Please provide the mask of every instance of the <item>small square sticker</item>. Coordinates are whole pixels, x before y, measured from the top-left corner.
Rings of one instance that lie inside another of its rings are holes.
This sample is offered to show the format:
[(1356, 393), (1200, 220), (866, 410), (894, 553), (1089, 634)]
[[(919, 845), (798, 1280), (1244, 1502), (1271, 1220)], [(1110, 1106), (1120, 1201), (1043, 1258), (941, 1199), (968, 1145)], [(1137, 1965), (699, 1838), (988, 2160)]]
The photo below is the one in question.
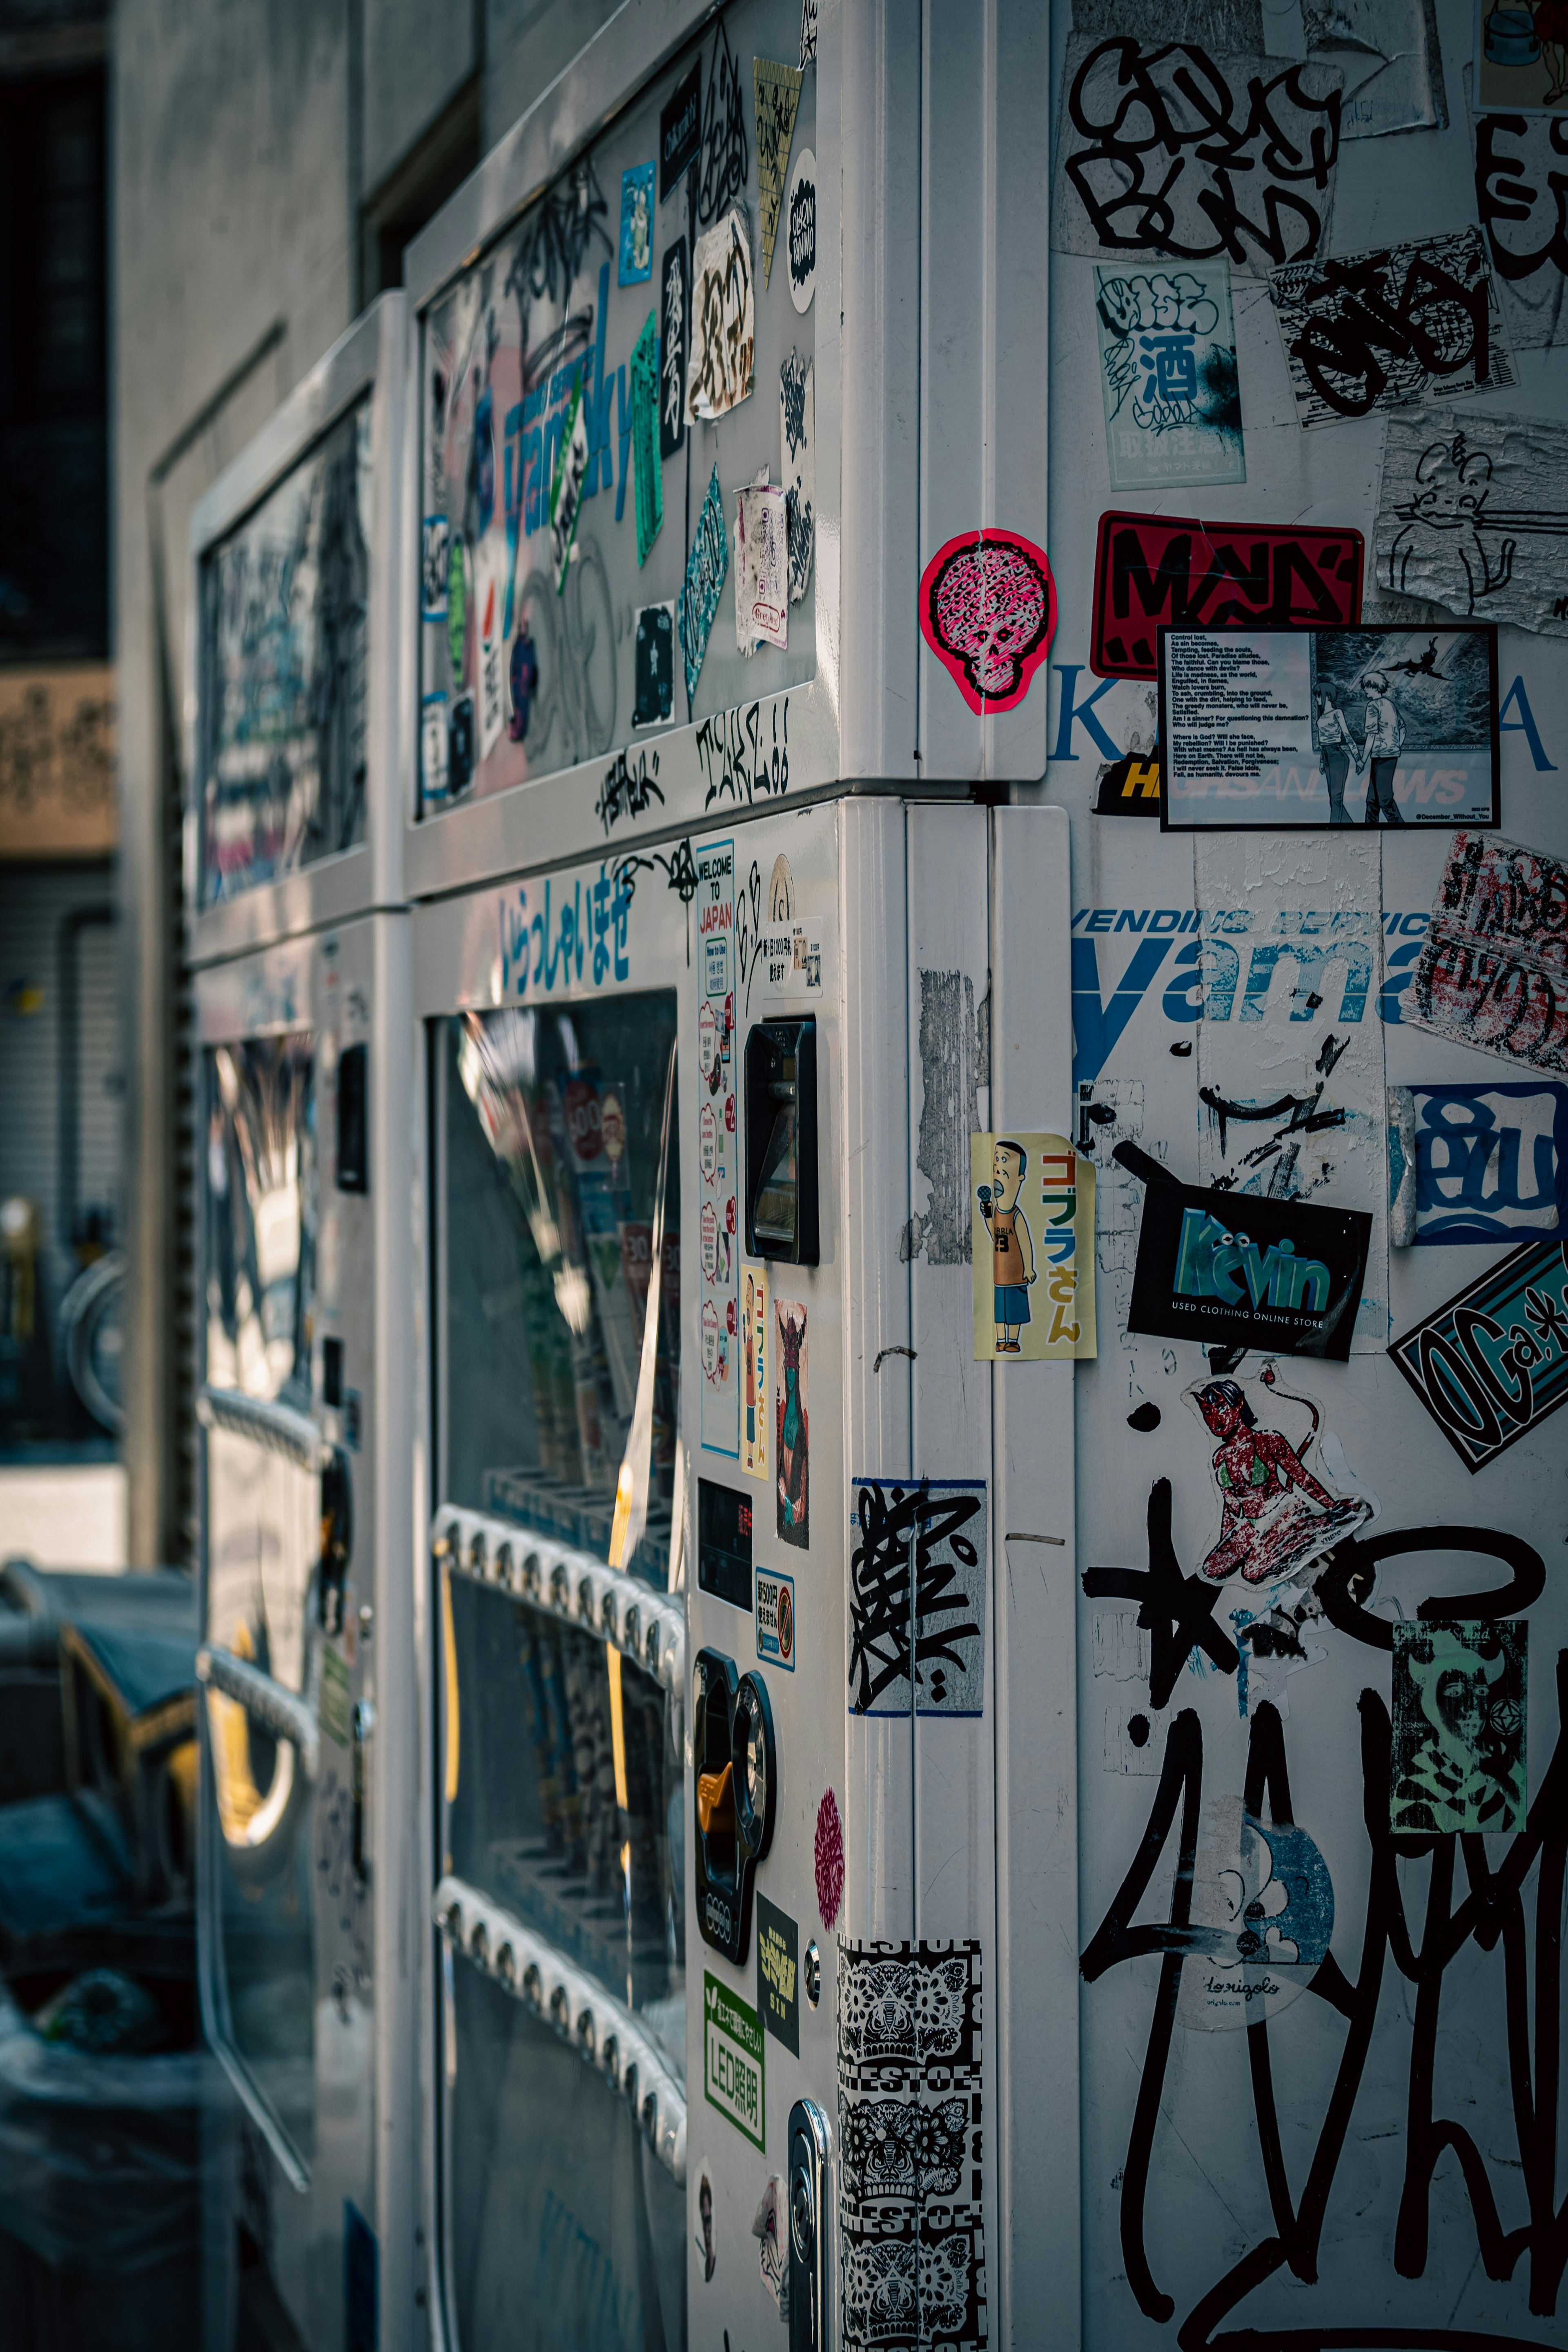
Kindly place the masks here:
[(757, 1658), (794, 1673), (795, 1641), (794, 1583), (793, 1577), (759, 1569), (756, 1575), (755, 1633)]

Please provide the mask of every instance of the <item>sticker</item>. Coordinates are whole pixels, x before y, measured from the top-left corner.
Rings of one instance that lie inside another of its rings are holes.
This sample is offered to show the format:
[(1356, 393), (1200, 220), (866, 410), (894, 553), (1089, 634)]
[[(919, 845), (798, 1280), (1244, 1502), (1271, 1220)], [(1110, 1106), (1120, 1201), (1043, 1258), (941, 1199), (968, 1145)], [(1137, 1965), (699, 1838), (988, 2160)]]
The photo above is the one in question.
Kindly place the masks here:
[(1476, 94), (1479, 105), (1532, 113), (1568, 110), (1568, 27), (1552, 6), (1532, 7), (1524, 0), (1476, 0)]
[(815, 530), (815, 364), (793, 348), (781, 365), (781, 472), (784, 490), (787, 529), (789, 602), (793, 604), (802, 601), (812, 575)]
[(1399, 407), (1427, 397), (1458, 395), (1513, 385), (1518, 377), (1503, 339), (1498, 299), (1479, 227), (1470, 227), (1452, 236), (1289, 267), (1272, 273), (1268, 281), (1300, 425), (1306, 429)]
[(798, 1930), (795, 1921), (759, 1893), (756, 1900), (758, 1975), (758, 2007), (766, 2029), (797, 2057), (799, 2053), (798, 1966)]
[(449, 523), (444, 513), (425, 517), (422, 526), (421, 562), (421, 617), (425, 622), (437, 623), (447, 618), (449, 559)]
[(468, 552), (461, 538), (451, 541), (447, 564), (447, 651), (453, 682), (467, 683), (467, 658), (468, 637)]
[(1425, 1620), (1394, 1624), (1390, 1827), (1397, 1836), (1517, 1832), (1526, 1825), (1527, 1622), (1500, 1619), (1447, 1622)]
[(1429, 408), (1390, 415), (1386, 421), (1373, 544), (1376, 580), (1395, 593), (1432, 601), (1463, 618), (1474, 615), (1557, 637), (1568, 636), (1568, 604), (1563, 587), (1568, 573), (1568, 424)]
[(448, 744), (447, 698), (443, 691), (424, 696), (421, 715), (421, 774), (424, 795), (433, 802), (446, 798), (448, 788)]
[(1247, 1812), (1241, 1797), (1225, 1797), (1205, 1806), (1193, 1868), (1190, 1926), (1175, 2014), (1184, 2027), (1203, 2031), (1237, 2030), (1271, 2019), (1300, 1995), (1330, 1953), (1334, 1916), (1333, 1887), (1321, 1852), (1308, 1833), (1291, 1823), (1266, 1822)]
[(840, 2143), (836, 2150), (841, 2235), (842, 2337), (847, 2352), (882, 2344), (939, 2343), (955, 2352), (979, 2352), (987, 2341), (988, 2316), (983, 2225), (982, 1958), (978, 1941), (948, 1943), (844, 1942), (839, 1953), (837, 2064)]
[[(1390, 1202), (1404, 1202), (1403, 1224), (1398, 1209), (1390, 1213), (1394, 1239), (1403, 1244), (1460, 1245), (1559, 1237), (1568, 1234), (1568, 1085), (1543, 1080), (1537, 1083), (1390, 1088)], [(1404, 1164), (1396, 1174), (1391, 1160), (1397, 1135)]]
[(764, 2056), (763, 2029), (756, 2011), (705, 1970), (704, 1975), (704, 2093), (709, 2103), (720, 2110), (760, 2151), (764, 2149)]
[(509, 683), (510, 708), (508, 734), (512, 741), (521, 742), (526, 740), (531, 708), (539, 685), (539, 665), (535, 647), (525, 614), (520, 621), (510, 658)]
[(618, 260), (618, 286), (623, 287), (647, 280), (652, 273), (652, 218), (657, 163), (653, 162), (626, 169), (622, 173)]
[(803, 0), (800, 43), (800, 66), (803, 72), (806, 66), (816, 61), (817, 35), (818, 0)]
[(781, 205), (784, 192), (784, 180), (802, 80), (802, 68), (754, 57), (753, 81), (762, 239), (765, 289), (768, 285)]
[(1424, 627), (1230, 632), (1160, 630), (1159, 737), (1163, 751), (1166, 830), (1268, 828), (1272, 832), (1357, 824), (1489, 825), (1500, 822), (1496, 632), (1483, 626), (1435, 632)]
[(1388, 1352), (1470, 1472), (1482, 1469), (1568, 1400), (1568, 1244), (1527, 1244), (1389, 1346)]
[(1258, 1383), (1216, 1377), (1195, 1383), (1183, 1396), (1213, 1443), (1209, 1469), (1221, 1513), (1218, 1533), (1198, 1570), (1199, 1575), (1219, 1584), (1238, 1577), (1250, 1587), (1303, 1576), (1314, 1562), (1373, 1517), (1373, 1505), (1363, 1496), (1342, 1496), (1323, 1481), (1321, 1449), (1321, 1412), (1311, 1398), (1284, 1387), (1272, 1365), (1265, 1365)]
[(789, 2278), (784, 2202), (779, 2177), (770, 2175), (752, 2223), (752, 2234), (759, 2240), (759, 2270), (763, 2285), (776, 2306), (781, 2318), (787, 2319), (789, 2304)]
[(1414, 129), (1447, 127), (1436, 12), (1427, 0), (1334, 0), (1333, 8), (1303, 13), (1308, 53), (1341, 68), (1345, 76), (1339, 133), (1346, 141)]
[(744, 1474), (766, 1482), (769, 1475), (768, 1433), (771, 1400), (768, 1372), (769, 1293), (767, 1269), (747, 1264), (742, 1274), (742, 1341), (743, 1363), (743, 1386), (741, 1465)]
[[(1170, 266), (1209, 262), (1228, 250), (1234, 268), (1254, 275), (1328, 251), (1339, 149), (1338, 119), (1343, 76), (1337, 67), (1252, 55), (1214, 57), (1199, 43), (1075, 33), (1068, 38), (1051, 227), (1052, 248), (1124, 265), (1133, 254)], [(1202, 90), (1201, 136), (1194, 130), (1194, 90)]]
[(677, 604), (677, 629), (682, 654), (689, 708), (691, 704), (728, 566), (728, 538), (715, 464), (692, 538), (683, 583)]
[(757, 1657), (793, 1674), (795, 1667), (795, 1620), (793, 1578), (778, 1572), (758, 1570), (756, 1581), (755, 1637)]
[(507, 712), (500, 616), (504, 591), (499, 562), (492, 553), (487, 552), (479, 568), (479, 761), (487, 759), (500, 737)]
[(1568, 338), (1568, 308), (1564, 302), (1568, 245), (1561, 226), (1560, 196), (1552, 177), (1563, 169), (1562, 134), (1548, 117), (1514, 114), (1472, 117), (1477, 208), (1511, 350), (1548, 348)]
[[(700, 1321), (702, 1337), (701, 1443), (705, 1448), (737, 1457), (740, 1448), (736, 1349), (739, 1333), (738, 1224), (736, 1205), (737, 1129), (734, 1067), (733, 844), (726, 840), (701, 846), (696, 854), (698, 933), (701, 961), (699, 1053), (703, 1095), (715, 1115), (712, 1130), (715, 1172), (705, 1185), (700, 1221)], [(749, 1578), (743, 1605), (752, 1602)]]
[(785, 502), (782, 488), (767, 486), (764, 467), (762, 480), (736, 491), (735, 543), (736, 648), (748, 656), (757, 643), (769, 643), (782, 649), (787, 646), (789, 559)]
[(1190, 1188), (1166, 1180), (1146, 1183), (1129, 1316), (1131, 1331), (1186, 1339), (1205, 1347), (1232, 1346), (1347, 1360), (1365, 1272), (1373, 1220), (1367, 1213)]
[(1568, 1073), (1568, 947), (1563, 935), (1563, 908), (1568, 899), (1568, 863), (1514, 843), (1460, 832), (1450, 848), (1411, 987), (1404, 1000), (1404, 1020), (1450, 1040), (1495, 1054), (1514, 1065)]
[(687, 240), (683, 235), (666, 249), (661, 271), (659, 321), (659, 454), (661, 461), (670, 457), (683, 446), (685, 433), (685, 391), (689, 362), (689, 269)]
[(692, 267), (692, 332), (687, 386), (687, 419), (715, 421), (751, 394), (754, 381), (755, 323), (753, 279), (749, 225), (744, 209), (737, 205), (697, 240)]
[(1277, 1591), (1257, 1608), (1243, 1605), (1229, 1612), (1238, 1654), (1237, 1687), (1239, 1717), (1246, 1722), (1265, 1704), (1272, 1706), (1283, 1720), (1289, 1717), (1289, 1682), (1295, 1674), (1328, 1657), (1328, 1645), (1311, 1639), (1312, 1630), (1327, 1630), (1327, 1615), (1314, 1589), (1291, 1583)]
[(779, 1539), (797, 1549), (809, 1549), (809, 1446), (806, 1314), (805, 1305), (774, 1300), (775, 1333), (774, 1384), (776, 1454), (775, 1531)]
[(350, 1744), (351, 1699), (349, 1669), (341, 1654), (329, 1644), (323, 1644), (321, 1655), (320, 1712), (321, 1727), (334, 1741), (346, 1748)]
[(1222, 258), (1195, 268), (1124, 276), (1113, 267), (1094, 271), (1096, 312), (1110, 485), (1118, 490), (1246, 481), (1246, 467), (1228, 268)]
[(1093, 1360), (1096, 1352), (1094, 1269), (1094, 1166), (1058, 1134), (1020, 1130), (1004, 1137), (986, 1132), (971, 1134), (972, 1250), (974, 1360)]
[(1092, 814), (1099, 815), (1151, 817), (1158, 821), (1161, 812), (1160, 764), (1156, 751), (1147, 758), (1135, 753), (1110, 764), (1100, 773)]
[(448, 739), (447, 781), (450, 796), (455, 797), (466, 790), (472, 779), (474, 764), (474, 719), (472, 697), (465, 695), (452, 706)]
[(698, 2194), (699, 2231), (694, 2241), (701, 2262), (704, 2283), (710, 2283), (717, 2264), (716, 2246), (713, 2216), (713, 2194), (709, 2172), (705, 2168), (700, 2173)]
[(658, 425), (658, 344), (656, 312), (650, 310), (635, 345), (628, 366), (630, 386), (637, 559), (640, 567), (645, 562), (664, 519)]
[(831, 1933), (837, 1919), (844, 1890), (845, 1857), (842, 1822), (835, 1793), (829, 1788), (819, 1801), (814, 1840), (814, 1874), (820, 1918), (825, 1930)]
[(970, 708), (983, 717), (1011, 709), (1026, 697), (1035, 671), (1046, 658), (1058, 620), (1056, 588), (1045, 551), (1016, 534), (988, 529), (963, 533), (944, 543), (924, 568), (919, 587), (919, 624), (928, 646), (948, 670)]
[(661, 204), (671, 194), (698, 156), (700, 140), (701, 63), (700, 55), (678, 85), (659, 117), (659, 197)]
[(794, 308), (802, 315), (809, 309), (815, 293), (816, 265), (816, 160), (812, 150), (804, 147), (797, 158), (789, 183), (785, 209), (789, 289)]
[(728, 42), (724, 21), (721, 16), (709, 74), (702, 113), (701, 146), (697, 184), (697, 217), (700, 226), (708, 227), (746, 184), (750, 164), (741, 70)]
[(669, 724), (673, 717), (676, 635), (674, 601), (668, 601), (640, 608), (637, 617), (634, 651), (634, 723), (638, 729)]
[(1109, 511), (1100, 516), (1096, 549), (1090, 666), (1100, 677), (1156, 678), (1156, 632), (1161, 622), (1178, 627), (1324, 626), (1361, 618), (1364, 543), (1360, 532), (1296, 525), (1206, 522), (1183, 517)]
[(857, 1715), (981, 1716), (984, 1699), (984, 1629), (989, 1564), (987, 1488), (984, 1479), (901, 1482), (858, 1476), (852, 1480), (848, 1712)]
[(585, 412), (580, 382), (573, 394), (560, 444), (550, 499), (552, 568), (555, 575), (558, 593), (563, 593), (579, 517), (589, 459), (589, 444)]

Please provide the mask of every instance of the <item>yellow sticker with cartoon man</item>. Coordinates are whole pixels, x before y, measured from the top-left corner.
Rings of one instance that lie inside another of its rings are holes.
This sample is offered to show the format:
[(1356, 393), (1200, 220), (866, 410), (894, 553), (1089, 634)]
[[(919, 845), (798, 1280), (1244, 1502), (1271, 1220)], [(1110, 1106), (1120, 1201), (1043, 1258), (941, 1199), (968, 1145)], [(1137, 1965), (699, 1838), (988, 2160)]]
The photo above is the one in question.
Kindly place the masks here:
[(975, 1133), (971, 1136), (972, 1247), (975, 1360), (1092, 1360), (1096, 1354), (1094, 1230), (1094, 1167), (1059, 1133), (1017, 1130)]

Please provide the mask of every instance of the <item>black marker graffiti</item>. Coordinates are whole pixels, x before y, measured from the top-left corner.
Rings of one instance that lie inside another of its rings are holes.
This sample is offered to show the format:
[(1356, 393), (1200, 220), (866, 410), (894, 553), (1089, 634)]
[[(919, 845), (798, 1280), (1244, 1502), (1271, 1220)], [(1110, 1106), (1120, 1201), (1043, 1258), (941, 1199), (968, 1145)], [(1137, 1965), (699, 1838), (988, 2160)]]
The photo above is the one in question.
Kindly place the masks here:
[(1500, 344), (1500, 320), (1479, 230), (1469, 229), (1460, 235), (1279, 270), (1270, 278), (1270, 295), (1280, 320), (1300, 422), (1307, 426), (1365, 415), (1377, 407), (1403, 404), (1435, 393), (1469, 392), (1515, 381), (1511, 362)]
[(758, 862), (752, 860), (745, 889), (739, 894), (736, 908), (736, 945), (737, 983), (745, 989), (745, 1008), (748, 1012), (751, 980), (763, 946), (761, 927), (762, 896), (762, 877)]
[(635, 893), (635, 878), (637, 872), (662, 870), (667, 877), (667, 887), (679, 897), (684, 905), (689, 905), (698, 893), (700, 883), (689, 836), (666, 854), (656, 849), (648, 854), (627, 853), (616, 860), (610, 870), (618, 893), (629, 903)]
[(1147, 46), (1130, 37), (1100, 41), (1084, 55), (1068, 86), (1064, 181), (1077, 194), (1085, 219), (1066, 223), (1066, 249), (1093, 253), (1140, 253), (1197, 260), (1226, 256), (1237, 266), (1251, 266), (1260, 257), (1275, 265), (1316, 256), (1324, 239), (1340, 138), (1341, 92), (1320, 68), (1292, 63), (1267, 80), (1258, 72), (1234, 90), (1222, 66), (1194, 43)]
[[(984, 1580), (984, 1489), (955, 1489), (923, 1479), (919, 1485), (856, 1481), (858, 1539), (851, 1553), (849, 1702), (851, 1713), (907, 1713), (917, 1693), (940, 1710), (949, 1698), (948, 1675), (963, 1686), (979, 1680), (980, 1658), (957, 1645), (984, 1643), (976, 1600), (976, 1579)], [(961, 1531), (978, 1520), (979, 1543)]]
[[(1248, 2050), (1256, 2121), (1275, 2233), (1260, 2240), (1199, 2299), (1176, 2334), (1183, 2352), (1268, 2345), (1273, 2352), (1320, 2352), (1328, 2346), (1500, 2346), (1499, 2336), (1438, 2327), (1337, 2326), (1215, 2331), (1239, 2303), (1283, 2267), (1304, 2284), (1317, 2281), (1323, 2223), (1371, 2051), (1386, 1962), (1415, 1989), (1405, 2171), (1394, 2241), (1394, 2269), (1406, 2279), (1426, 2270), (1432, 2179), (1445, 2150), (1457, 2158), (1474, 2215), (1479, 2261), (1489, 2278), (1507, 2279), (1529, 2253), (1529, 2309), (1552, 2315), (1568, 2251), (1568, 2228), (1554, 2206), (1562, 2009), (1560, 1923), (1568, 1859), (1568, 1762), (1561, 1735), (1525, 1823), (1494, 1871), (1479, 1836), (1394, 1837), (1389, 1830), (1393, 1730), (1382, 1698), (1368, 1689), (1359, 1699), (1364, 1817), (1372, 1861), (1360, 1970), (1352, 1984), (1331, 1955), (1308, 1987), (1347, 2021), (1343, 2052), (1299, 2203), (1291, 2198), (1264, 2018), (1248, 2025)], [(1203, 1738), (1197, 1716), (1184, 1709), (1170, 1726), (1159, 1785), (1135, 1859), (1079, 1963), (1089, 1984), (1124, 1959), (1157, 1952), (1163, 1960), (1121, 2185), (1121, 2236), (1128, 2282), (1143, 2314), (1163, 2324), (1176, 2306), (1153, 2278), (1144, 2242), (1143, 2210), (1162, 2114), (1178, 2127), (1165, 2082), (1184, 1967), (1204, 1939), (1190, 1923), (1203, 1791)], [(1482, 1952), (1502, 1944), (1504, 2003), (1521, 2176), (1531, 2219), (1505, 2231), (1479, 2147), (1463, 2126), (1433, 2111), (1444, 1973), (1472, 1938)], [(1468, 1549), (1500, 1559), (1514, 1573), (1501, 1589), (1421, 1604), (1421, 1620), (1505, 1616), (1529, 1605), (1544, 1588), (1544, 1563), (1528, 1543), (1483, 1530), (1437, 1526), (1345, 1541), (1316, 1583), (1330, 1623), (1379, 1651), (1394, 1647), (1394, 1625), (1363, 1609), (1378, 1560), (1415, 1551)], [(1282, 1722), (1267, 1703), (1252, 1717), (1244, 1799), (1247, 1813), (1289, 1826), (1292, 1811)], [(1180, 1806), (1181, 1822), (1168, 1920), (1133, 1923), (1169, 1841)], [(1419, 1949), (1413, 1944), (1397, 1865), (1430, 1857), (1425, 1925)], [(1539, 1861), (1532, 1986), (1522, 1889)], [(1559, 1724), (1568, 1705), (1568, 1651), (1556, 1662)], [(1462, 1847), (1468, 1894), (1454, 1906), (1455, 1864)]]
[(1138, 1626), (1151, 1634), (1150, 1701), (1154, 1709), (1165, 1707), (1190, 1652), (1199, 1648), (1224, 1672), (1235, 1674), (1240, 1661), (1236, 1647), (1212, 1619), (1220, 1589), (1215, 1584), (1182, 1573), (1171, 1537), (1172, 1495), (1170, 1480), (1162, 1478), (1152, 1486), (1147, 1509), (1148, 1570), (1142, 1570), (1092, 1566), (1083, 1572), (1082, 1585), (1086, 1597), (1139, 1600)]
[(745, 128), (742, 87), (739, 68), (731, 50), (724, 24), (721, 18), (710, 66), (702, 123), (702, 140), (697, 194), (699, 226), (708, 227), (744, 187), (749, 173), (750, 157)]
[(655, 799), (663, 804), (664, 793), (658, 782), (658, 751), (639, 751), (635, 764), (629, 762), (623, 748), (605, 774), (595, 810), (605, 833), (623, 816), (634, 817), (645, 814)]
[[(552, 305), (566, 299), (596, 239), (608, 256), (614, 249), (606, 224), (607, 204), (598, 185), (591, 156), (585, 156), (550, 189), (524, 223), (512, 256), (502, 293), (517, 299), (522, 352), (529, 352), (528, 315), (531, 300), (544, 299)], [(588, 333), (592, 331), (592, 314), (588, 314)]]
[(706, 783), (705, 807), (725, 799), (752, 803), (757, 795), (781, 795), (788, 790), (787, 696), (772, 705), (771, 742), (764, 744), (760, 701), (734, 708), (699, 723), (695, 743)]

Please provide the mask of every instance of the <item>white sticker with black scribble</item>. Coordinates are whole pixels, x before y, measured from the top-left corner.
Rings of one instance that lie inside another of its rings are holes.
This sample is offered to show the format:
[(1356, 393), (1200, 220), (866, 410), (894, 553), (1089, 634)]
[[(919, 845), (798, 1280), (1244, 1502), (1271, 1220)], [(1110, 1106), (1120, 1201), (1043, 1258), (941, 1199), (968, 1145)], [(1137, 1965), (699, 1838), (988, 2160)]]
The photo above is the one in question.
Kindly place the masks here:
[(959, 2352), (978, 2352), (986, 2344), (988, 2322), (983, 2226), (982, 1962), (978, 1941), (945, 1943), (844, 1942), (839, 1947), (837, 2032), (842, 2333), (845, 2352), (905, 2352), (937, 2344)]
[(984, 1480), (892, 1480), (857, 1476), (852, 1482), (848, 1707), (856, 1715), (980, 1716), (984, 1713), (985, 1599), (989, 1563), (987, 1488)]
[(1513, 385), (1518, 376), (1505, 340), (1496, 289), (1479, 229), (1471, 227), (1455, 235), (1349, 256), (1291, 265), (1273, 272), (1268, 281), (1301, 426), (1310, 427), (1352, 419), (1428, 397), (1448, 397)]

